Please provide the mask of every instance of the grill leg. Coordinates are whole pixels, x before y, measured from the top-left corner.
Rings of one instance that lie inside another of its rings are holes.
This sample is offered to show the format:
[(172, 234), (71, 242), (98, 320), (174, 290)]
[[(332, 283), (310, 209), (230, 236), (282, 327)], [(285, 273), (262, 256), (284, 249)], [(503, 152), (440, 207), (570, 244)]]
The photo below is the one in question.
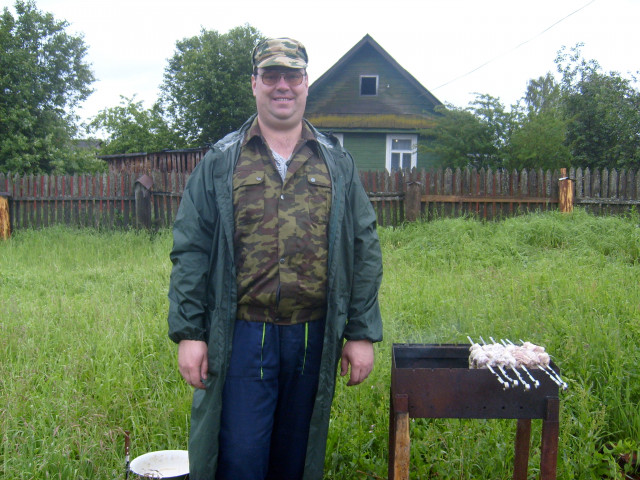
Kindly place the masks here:
[(389, 434), (388, 457), (388, 476), (389, 480), (394, 480), (395, 456), (395, 447), (396, 419), (394, 406), (393, 401), (393, 393), (391, 388), (389, 399)]
[(556, 476), (559, 429), (559, 399), (555, 397), (546, 398), (546, 410), (542, 425), (541, 454), (541, 480), (555, 480)]
[(408, 412), (408, 395), (400, 394), (402, 395), (391, 395), (389, 439), (389, 459), (388, 472), (389, 480), (409, 480), (410, 448), (409, 413)]
[(531, 419), (518, 419), (515, 444), (514, 467), (513, 480), (527, 480), (528, 461), (530, 446), (531, 424)]

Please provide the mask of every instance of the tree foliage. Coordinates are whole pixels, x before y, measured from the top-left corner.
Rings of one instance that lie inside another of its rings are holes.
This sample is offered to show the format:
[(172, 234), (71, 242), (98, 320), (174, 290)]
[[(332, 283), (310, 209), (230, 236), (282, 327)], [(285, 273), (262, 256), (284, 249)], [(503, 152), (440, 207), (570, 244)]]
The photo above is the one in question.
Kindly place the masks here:
[(435, 154), (436, 164), (441, 166), (460, 167), (472, 166), (476, 168), (499, 167), (503, 165), (505, 152), (503, 148), (505, 142), (506, 134), (511, 129), (511, 116), (497, 98), (487, 95), (476, 94), (476, 100), (464, 109), (449, 106), (436, 108), (440, 115), (434, 129), (426, 135), (427, 140), (419, 146), (419, 151)]
[(218, 139), (239, 127), (246, 118), (255, 112), (255, 104), (250, 86), (250, 76), (253, 72), (249, 53), (262, 37), (254, 27), (247, 25), (243, 27), (237, 27), (224, 34), (213, 31), (202, 30), (200, 35), (180, 40), (176, 45), (176, 51), (165, 70), (161, 100), (169, 115), (170, 125), (190, 146), (200, 146)]
[(515, 169), (530, 168), (556, 169), (571, 166), (607, 168), (637, 168), (640, 164), (640, 92), (633, 86), (637, 83), (635, 77), (628, 79), (615, 72), (603, 73), (596, 61), (582, 58), (580, 44), (567, 53), (563, 47), (558, 53), (556, 64), (561, 77), (559, 81), (550, 73), (530, 81), (522, 99), (507, 110), (499, 100), (488, 95), (477, 94), (475, 99), (465, 110), (449, 106), (441, 110), (441, 115), (435, 128), (425, 134), (427, 142), (420, 146), (422, 151), (434, 153), (437, 157), (436, 165), (459, 167), (467, 166)]
[(616, 168), (637, 167), (640, 161), (640, 92), (634, 88), (635, 78), (625, 79), (615, 72), (603, 73), (598, 63), (594, 60), (587, 61), (582, 57), (579, 44), (568, 53), (563, 49), (559, 52), (556, 62), (559, 72), (562, 76), (563, 102), (564, 113), (568, 123), (567, 130), (567, 142), (575, 163), (583, 166)]
[(165, 119), (160, 105), (156, 102), (151, 109), (144, 109), (142, 101), (135, 101), (135, 97), (129, 98), (122, 96), (120, 105), (102, 110), (92, 120), (88, 129), (93, 132), (104, 131), (109, 135), (99, 152), (104, 155), (125, 153), (144, 152), (155, 152), (167, 149), (185, 148), (184, 141), (173, 131), (169, 127)]
[(562, 117), (557, 115), (552, 111), (544, 111), (538, 112), (532, 112), (525, 116), (509, 137), (508, 160), (504, 166), (509, 169), (555, 169), (572, 166), (568, 148), (565, 144), (566, 130), (566, 123)]
[(5, 7), (0, 18), (0, 121), (0, 170), (16, 172), (47, 172), (77, 168), (97, 168), (95, 161), (73, 147), (72, 138), (76, 132), (74, 108), (91, 93), (90, 85), (95, 80), (90, 67), (85, 61), (87, 49), (81, 36), (75, 36), (66, 32), (68, 22), (56, 20), (52, 14), (39, 11), (33, 1), (17, 0), (15, 4), (16, 17)]
[(570, 166), (571, 160), (566, 141), (567, 122), (564, 118), (561, 108), (561, 92), (560, 87), (551, 74), (546, 75), (530, 81), (522, 101), (525, 105), (519, 104), (512, 106), (513, 118), (513, 127), (509, 137), (505, 141), (508, 146), (508, 159), (505, 166), (510, 169), (538, 168), (547, 169), (556, 169)]
[(494, 153), (496, 148), (492, 145), (490, 132), (472, 112), (468, 110), (449, 105), (436, 107), (436, 111), (440, 114), (433, 130), (426, 133), (421, 137), (425, 139), (418, 144), (418, 152), (435, 154), (435, 166), (463, 167), (470, 166), (481, 167)]
[(561, 105), (561, 88), (551, 73), (547, 71), (547, 74), (536, 79), (531, 79), (527, 85), (527, 89), (523, 98), (524, 103), (529, 114), (538, 114), (548, 112), (557, 112)]

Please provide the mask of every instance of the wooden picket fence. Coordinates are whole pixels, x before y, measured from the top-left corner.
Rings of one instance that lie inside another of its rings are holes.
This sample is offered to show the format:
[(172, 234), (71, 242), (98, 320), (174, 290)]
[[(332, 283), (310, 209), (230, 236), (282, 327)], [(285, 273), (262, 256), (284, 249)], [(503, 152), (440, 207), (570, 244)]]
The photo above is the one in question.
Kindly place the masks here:
[(429, 171), (415, 169), (409, 172), (362, 172), (361, 178), (378, 214), (378, 224), (383, 225), (397, 225), (407, 220), (412, 221), (419, 218), (428, 220), (440, 217), (472, 216), (487, 219), (497, 219), (528, 211), (557, 209), (559, 172), (537, 171), (508, 172), (504, 170), (446, 169)]
[(175, 172), (155, 172), (150, 175), (153, 185), (151, 191), (151, 225), (146, 225), (141, 221), (139, 211), (136, 207), (136, 186), (140, 185), (138, 173), (122, 172), (99, 175), (75, 175), (71, 176), (39, 175), (15, 176), (0, 174), (0, 197), (4, 196), (9, 199), (9, 213), (12, 230), (28, 228), (41, 228), (58, 224), (106, 229), (121, 228), (133, 228), (154, 226), (159, 228), (171, 225), (175, 216), (188, 174)]
[(159, 152), (147, 153), (138, 153), (105, 155), (97, 157), (103, 160), (108, 164), (109, 173), (119, 173), (123, 172), (143, 174), (150, 174), (153, 172), (169, 172), (190, 173), (203, 158), (209, 149), (209, 147), (175, 150), (167, 150)]
[[(559, 208), (562, 184), (570, 186), (568, 202), (598, 214), (617, 214), (636, 207), (640, 202), (640, 176), (638, 171), (594, 170), (577, 168), (568, 172), (533, 170), (518, 171), (461, 169), (420, 170), (388, 172), (384, 171), (360, 171), (362, 182), (376, 211), (379, 226), (396, 226), (408, 221), (446, 217), (468, 216), (490, 220), (503, 218), (531, 211), (543, 211)], [(164, 169), (145, 172), (122, 171), (98, 175), (57, 176), (53, 175), (28, 175), (24, 176), (0, 174), (0, 198), (7, 199), (11, 229), (40, 228), (58, 224), (106, 229), (121, 228), (163, 228), (172, 225), (189, 173), (185, 171), (168, 171)]]

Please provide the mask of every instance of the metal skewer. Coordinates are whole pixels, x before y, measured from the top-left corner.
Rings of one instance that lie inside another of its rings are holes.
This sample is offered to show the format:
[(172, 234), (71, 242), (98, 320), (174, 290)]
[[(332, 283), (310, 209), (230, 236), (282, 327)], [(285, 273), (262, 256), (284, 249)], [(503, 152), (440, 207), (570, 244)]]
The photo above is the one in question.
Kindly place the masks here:
[[(523, 385), (525, 389), (526, 390), (530, 390), (530, 386), (524, 379), (518, 371), (516, 367), (510, 367)], [(507, 344), (504, 339), (501, 339), (501, 342), (506, 348)], [(533, 377), (532, 380), (534, 380)]]
[(540, 365), (540, 368), (547, 373), (554, 382), (564, 390), (565, 390), (569, 387), (568, 386), (557, 373), (552, 368), (548, 366)]
[(526, 390), (530, 390), (530, 386), (524, 379), (520, 374), (516, 368), (512, 367), (510, 367), (523, 385), (525, 389)]
[(562, 387), (563, 386), (561, 381), (558, 380), (555, 375), (554, 375), (542, 365), (541, 366), (540, 364), (538, 368), (545, 372), (550, 379), (560, 387)]
[[(497, 365), (498, 368), (507, 380), (512, 383), (514, 387), (517, 387), (519, 383), (518, 382), (518, 381), (514, 379), (509, 376), (501, 365)], [(497, 344), (497, 343), (493, 337), (490, 337), (491, 342), (495, 344)]]
[[(499, 373), (494, 370), (488, 362), (485, 365), (489, 370), (498, 380), (502, 386), (505, 391), (510, 386), (509, 383), (502, 378)], [(469, 343), (471, 343), (471, 348), (475, 345), (479, 345), (478, 343), (473, 341), (469, 335), (467, 335), (468, 340), (469, 338)], [(481, 337), (480, 336), (480, 340), (486, 345), (485, 340)], [(469, 359), (469, 366), (472, 366), (471, 361), (471, 359)]]
[(521, 367), (532, 381), (534, 382), (534, 387), (537, 388), (541, 385), (540, 384), (539, 380), (535, 379), (526, 367), (523, 365)]
[[(543, 370), (556, 384), (564, 390), (568, 389), (568, 385), (564, 382), (560, 376), (552, 367), (543, 365), (544, 364), (538, 364), (539, 368)], [(525, 342), (521, 339), (519, 341), (524, 344)]]
[(506, 372), (502, 366), (498, 365), (498, 368), (500, 371), (508, 381), (512, 383), (514, 387), (517, 387), (518, 385), (518, 381), (510, 377)]
[(503, 389), (507, 389), (511, 387), (509, 382), (504, 380), (489, 364), (487, 364), (487, 368), (495, 375), (499, 382), (503, 385)]
[[(526, 373), (529, 378), (533, 383), (534, 387), (537, 388), (540, 386), (540, 382), (534, 377), (532, 375), (525, 365), (523, 364), (518, 368), (520, 368)], [(510, 345), (515, 346), (515, 345), (511, 340), (507, 339), (506, 340)], [(506, 345), (505, 340), (501, 341)]]
[[(499, 368), (502, 372), (504, 376), (507, 380), (506, 380), (487, 363), (486, 366), (490, 371), (498, 380), (503, 386), (503, 389), (507, 389), (510, 388), (510, 383), (514, 381), (508, 376), (500, 366)], [(472, 346), (477, 343), (467, 336)], [(485, 346), (487, 344), (481, 336), (480, 339)], [(514, 384), (517, 385), (517, 382)]]
[(558, 383), (565, 391), (568, 387), (568, 386), (561, 377), (551, 366), (547, 365), (542, 367), (547, 371), (560, 383)]

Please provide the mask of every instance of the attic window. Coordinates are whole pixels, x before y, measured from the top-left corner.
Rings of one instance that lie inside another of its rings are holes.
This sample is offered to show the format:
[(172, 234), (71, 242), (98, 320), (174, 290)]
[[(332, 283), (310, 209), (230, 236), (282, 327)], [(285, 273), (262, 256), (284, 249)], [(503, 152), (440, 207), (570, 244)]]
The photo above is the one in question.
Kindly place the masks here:
[(378, 85), (378, 76), (374, 76), (368, 75), (367, 76), (363, 75), (364, 76), (360, 76), (360, 96), (373, 96), (377, 95)]

